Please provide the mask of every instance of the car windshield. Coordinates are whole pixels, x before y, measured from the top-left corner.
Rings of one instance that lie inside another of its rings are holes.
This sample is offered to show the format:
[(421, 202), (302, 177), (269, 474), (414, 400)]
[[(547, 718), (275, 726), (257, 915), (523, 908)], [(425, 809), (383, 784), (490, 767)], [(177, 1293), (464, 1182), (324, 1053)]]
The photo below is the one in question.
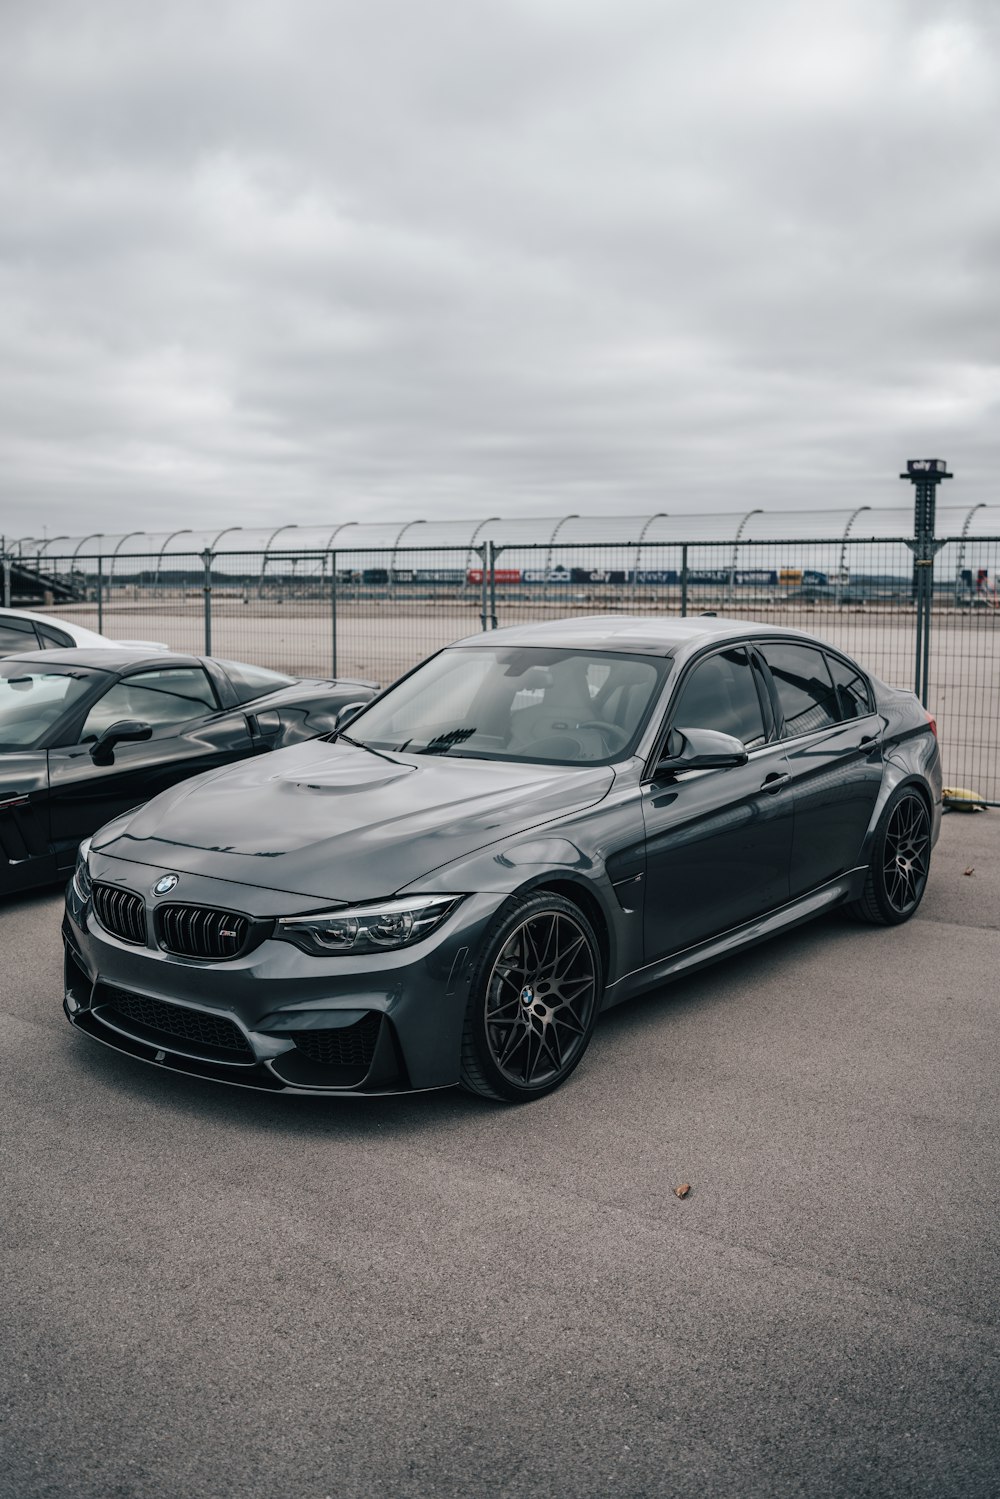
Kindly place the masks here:
[(53, 664), (49, 666), (15, 660), (0, 661), (0, 752), (35, 748), (59, 720), (88, 694), (96, 678), (104, 674), (84, 668)]
[(576, 764), (607, 763), (632, 751), (670, 664), (662, 658), (575, 649), (483, 647), (450, 648), (429, 660), (351, 722), (348, 739), (374, 749), (430, 755)]

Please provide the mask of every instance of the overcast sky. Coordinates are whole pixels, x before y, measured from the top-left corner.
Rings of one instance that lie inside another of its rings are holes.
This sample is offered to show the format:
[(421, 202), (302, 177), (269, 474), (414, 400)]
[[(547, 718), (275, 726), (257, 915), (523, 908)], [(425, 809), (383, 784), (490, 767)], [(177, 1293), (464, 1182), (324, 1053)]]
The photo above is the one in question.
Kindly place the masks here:
[(996, 501), (1000, 401), (1000, 7), (995, 0), (928, 4), (889, 0), (323, 0), (139, 3), (134, 0), (1, 0), (0, 22), (0, 533), (15, 536), (190, 525), (544, 513), (597, 513), (902, 503), (898, 471), (907, 456), (944, 455), (956, 472), (948, 502)]

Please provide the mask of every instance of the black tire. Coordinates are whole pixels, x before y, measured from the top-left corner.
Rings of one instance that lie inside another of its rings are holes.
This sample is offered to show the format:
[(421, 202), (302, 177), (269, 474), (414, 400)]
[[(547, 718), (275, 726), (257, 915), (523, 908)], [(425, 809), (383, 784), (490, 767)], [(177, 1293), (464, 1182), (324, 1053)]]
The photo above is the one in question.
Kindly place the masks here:
[(871, 859), (861, 898), (845, 907), (852, 916), (869, 924), (896, 925), (909, 920), (918, 908), (926, 887), (931, 851), (931, 822), (927, 801), (915, 787), (908, 786), (896, 793), (883, 811), (874, 834)]
[(511, 897), (498, 914), (485, 939), (472, 980), (463, 1036), (461, 1082), (466, 1090), (501, 1102), (527, 1102), (543, 1096), (562, 1084), (578, 1064), (587, 1049), (600, 1008), (603, 980), (599, 945), (590, 922), (578, 907), (555, 893), (543, 891), (533, 895)]

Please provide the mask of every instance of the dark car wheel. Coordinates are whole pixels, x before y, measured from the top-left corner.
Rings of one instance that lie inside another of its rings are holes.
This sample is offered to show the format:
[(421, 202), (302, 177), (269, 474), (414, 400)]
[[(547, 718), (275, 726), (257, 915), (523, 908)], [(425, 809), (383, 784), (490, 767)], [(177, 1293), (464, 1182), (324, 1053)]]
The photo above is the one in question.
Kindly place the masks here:
[(851, 914), (871, 924), (894, 925), (906, 921), (915, 913), (923, 896), (928, 876), (931, 848), (931, 822), (926, 800), (915, 789), (905, 788), (892, 798), (882, 814), (875, 832), (869, 869), (862, 897), (848, 907)]
[(599, 945), (589, 921), (575, 905), (552, 892), (512, 898), (503, 908), (488, 935), (472, 981), (463, 1040), (461, 1081), (465, 1089), (500, 1101), (527, 1102), (559, 1087), (578, 1064), (588, 1046), (598, 1012), (603, 986)]

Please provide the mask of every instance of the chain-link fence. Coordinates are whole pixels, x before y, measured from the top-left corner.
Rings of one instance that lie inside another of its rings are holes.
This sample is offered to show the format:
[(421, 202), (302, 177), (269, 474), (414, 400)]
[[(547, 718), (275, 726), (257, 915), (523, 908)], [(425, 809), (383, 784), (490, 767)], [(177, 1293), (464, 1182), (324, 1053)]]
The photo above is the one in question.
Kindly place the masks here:
[[(963, 536), (934, 541), (932, 562), (919, 561), (912, 537), (865, 539), (842, 534), (831, 538), (599, 542), (503, 542), (480, 539), (473, 545), (350, 550), (214, 551), (44, 558), (54, 612), (118, 639), (159, 641), (179, 650), (249, 661), (298, 675), (354, 676), (386, 684), (432, 651), (457, 638), (502, 626), (580, 614), (719, 614), (811, 630), (858, 659), (887, 682), (920, 691), (938, 720), (947, 782), (970, 787), (1000, 805), (1000, 538)], [(929, 614), (917, 615), (918, 568), (930, 567)], [(8, 566), (5, 602), (11, 600)]]

